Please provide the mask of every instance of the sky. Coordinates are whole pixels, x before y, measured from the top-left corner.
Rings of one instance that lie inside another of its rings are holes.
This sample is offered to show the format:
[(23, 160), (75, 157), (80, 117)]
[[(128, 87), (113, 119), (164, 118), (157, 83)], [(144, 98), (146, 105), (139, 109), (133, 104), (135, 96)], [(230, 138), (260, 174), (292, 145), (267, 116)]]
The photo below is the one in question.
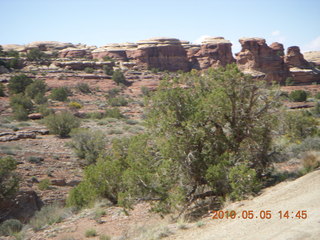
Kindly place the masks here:
[(134, 42), (154, 37), (173, 37), (199, 44), (205, 36), (221, 36), (233, 42), (233, 52), (241, 51), (238, 39), (242, 37), (261, 37), (266, 39), (268, 44), (277, 41), (283, 43), (286, 48), (290, 46), (299, 46), (302, 51), (320, 50), (320, 0), (188, 0), (0, 0), (0, 45), (7, 44), (25, 44), (35, 41), (55, 41), (77, 43), (100, 46), (112, 43)]

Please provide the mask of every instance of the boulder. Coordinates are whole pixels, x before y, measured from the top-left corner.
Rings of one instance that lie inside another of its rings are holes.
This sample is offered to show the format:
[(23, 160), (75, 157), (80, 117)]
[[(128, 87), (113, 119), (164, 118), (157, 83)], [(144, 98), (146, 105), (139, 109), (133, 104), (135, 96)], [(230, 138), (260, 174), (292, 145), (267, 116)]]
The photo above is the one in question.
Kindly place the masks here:
[(186, 43), (184, 46), (187, 50), (188, 58), (191, 64), (191, 68), (200, 69), (206, 69), (210, 67), (216, 67), (225, 66), (236, 61), (233, 57), (231, 47), (232, 46), (231, 42), (221, 37), (209, 37), (205, 38), (201, 45), (192, 45), (189, 47)]
[(239, 69), (246, 73), (262, 78), (268, 81), (284, 82), (288, 75), (288, 69), (286, 65), (282, 56), (282, 48), (280, 44), (275, 43), (270, 46), (267, 45), (265, 39), (261, 38), (243, 38), (238, 41), (241, 43), (242, 48), (240, 52), (236, 54), (236, 59)]
[(30, 189), (21, 189), (13, 198), (0, 201), (0, 207), (1, 211), (0, 218), (0, 222), (4, 221), (11, 218), (17, 219), (24, 223), (25, 223), (33, 216), (35, 212), (40, 210), (43, 205), (43, 203), (37, 195), (36, 192)]
[(34, 120), (42, 119), (43, 117), (44, 116), (40, 113), (31, 113), (33, 114), (29, 114), (28, 117), (29, 119)]

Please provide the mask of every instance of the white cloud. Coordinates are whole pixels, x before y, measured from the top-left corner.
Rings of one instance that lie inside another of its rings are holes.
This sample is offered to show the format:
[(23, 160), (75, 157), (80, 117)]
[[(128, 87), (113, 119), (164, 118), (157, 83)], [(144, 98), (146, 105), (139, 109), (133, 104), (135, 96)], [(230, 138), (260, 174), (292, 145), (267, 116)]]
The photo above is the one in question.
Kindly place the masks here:
[(271, 35), (274, 36), (279, 36), (280, 35), (280, 31), (278, 30), (276, 30), (272, 32)]
[(320, 36), (318, 36), (318, 37), (314, 39), (308, 43), (302, 48), (304, 52), (307, 51), (320, 51)]
[(276, 30), (272, 32), (271, 33), (271, 37), (267, 40), (269, 40), (268, 43), (270, 40), (270, 43), (275, 42), (284, 43), (286, 41), (286, 37), (282, 34), (280, 30)]
[(203, 35), (201, 36), (194, 41), (195, 44), (201, 44), (204, 39), (211, 36), (207, 35)]

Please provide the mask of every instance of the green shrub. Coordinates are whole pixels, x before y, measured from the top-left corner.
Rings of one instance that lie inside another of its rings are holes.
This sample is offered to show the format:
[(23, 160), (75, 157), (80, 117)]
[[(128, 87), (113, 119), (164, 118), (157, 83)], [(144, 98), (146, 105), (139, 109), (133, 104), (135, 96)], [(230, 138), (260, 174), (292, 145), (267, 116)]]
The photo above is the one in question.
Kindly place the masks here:
[(36, 61), (43, 60), (49, 57), (43, 52), (37, 48), (34, 48), (32, 49), (26, 54), (27, 60), (32, 61)]
[(39, 93), (37, 94), (36, 94), (34, 98), (34, 102), (37, 104), (43, 104), (47, 103), (48, 99), (43, 93)]
[(143, 96), (150, 96), (150, 92), (149, 88), (148, 88), (144, 86), (141, 87), (141, 92)]
[(50, 186), (51, 184), (49, 179), (43, 179), (45, 180), (41, 180), (38, 185), (39, 190), (43, 191), (46, 190), (50, 189)]
[(52, 114), (48, 116), (44, 119), (44, 121), (46, 125), (52, 134), (56, 134), (60, 137), (68, 137), (72, 129), (80, 127), (80, 123), (79, 119), (69, 112), (62, 112), (57, 114)]
[(125, 117), (123, 115), (118, 108), (109, 108), (111, 109), (106, 109), (105, 112), (104, 117), (113, 118), (120, 119)]
[(38, 231), (44, 228), (45, 226), (60, 222), (65, 218), (72, 214), (71, 213), (69, 209), (66, 209), (56, 204), (52, 204), (54, 205), (49, 205), (42, 207), (40, 211), (36, 212), (34, 216), (31, 219), (29, 223), (32, 228), (34, 231)]
[(109, 90), (108, 89), (106, 97), (109, 98), (114, 98), (115, 97), (120, 93), (121, 89), (119, 88), (113, 88)]
[(5, 221), (0, 225), (0, 236), (11, 236), (15, 233), (21, 232), (23, 225), (19, 220), (15, 219), (10, 219)]
[(114, 71), (113, 72), (113, 67), (108, 65), (104, 65), (103, 68), (105, 74), (108, 75), (113, 75)]
[(72, 143), (71, 141), (70, 145), (74, 150), (77, 156), (81, 159), (85, 160), (85, 164), (88, 165), (96, 162), (96, 161), (101, 153), (102, 155), (105, 148), (105, 137), (102, 133), (102, 132), (97, 131), (93, 131), (85, 129), (80, 129), (71, 133), (72, 139)]
[(294, 79), (292, 77), (288, 77), (287, 79), (286, 77), (285, 84), (286, 86), (290, 86), (294, 85)]
[(128, 101), (127, 99), (121, 96), (117, 96), (119, 97), (109, 98), (108, 100), (108, 104), (113, 107), (123, 106), (127, 106), (129, 102)]
[(2, 200), (10, 197), (16, 193), (19, 187), (19, 180), (15, 172), (14, 171), (16, 168), (17, 164), (16, 160), (11, 157), (0, 157), (0, 201)]
[(22, 68), (22, 63), (19, 57), (15, 57), (11, 59), (8, 61), (8, 64), (9, 68), (15, 69), (19, 69)]
[[(110, 61), (114, 62), (114, 59), (109, 56), (104, 56), (103, 59), (105, 61)], [(107, 66), (106, 64), (105, 66)]]
[(50, 115), (50, 114), (54, 114), (54, 110), (49, 108), (50, 107), (46, 104), (42, 104), (38, 106), (37, 107), (37, 112), (41, 113), (43, 117)]
[(126, 85), (129, 82), (127, 82), (125, 77), (123, 73), (119, 70), (115, 70), (117, 71), (114, 71), (112, 75), (112, 79), (117, 85), (122, 84)]
[(54, 100), (61, 101), (65, 101), (67, 100), (69, 95), (71, 94), (69, 89), (66, 87), (57, 87), (59, 88), (54, 88), (51, 92), (50, 98)]
[(5, 95), (5, 88), (3, 84), (1, 82), (0, 85), (0, 97), (4, 97)]
[(74, 109), (73, 110), (82, 108), (83, 106), (83, 105), (77, 102), (70, 102), (68, 105), (70, 109)]
[(93, 73), (94, 71), (94, 69), (89, 67), (87, 67), (83, 70), (87, 73)]
[(46, 91), (47, 87), (46, 83), (42, 80), (37, 79), (29, 85), (27, 86), (25, 91), (27, 96), (28, 96), (33, 99), (39, 94), (44, 95)]
[(76, 85), (76, 89), (80, 92), (85, 94), (90, 93), (91, 93), (91, 90), (88, 84), (86, 83), (79, 83)]
[(319, 92), (314, 95), (314, 96), (316, 99), (320, 99), (320, 92)]
[(19, 52), (15, 50), (10, 50), (8, 51), (7, 51), (5, 55), (9, 57), (11, 57), (18, 58), (19, 56)]
[(307, 97), (307, 92), (303, 90), (296, 90), (292, 91), (289, 95), (289, 97), (292, 101), (297, 102), (301, 102), (306, 101)]
[(29, 158), (28, 156), (28, 161), (31, 163), (39, 164), (40, 163), (44, 160), (42, 157), (30, 156)]
[(111, 237), (107, 235), (100, 235), (99, 238), (99, 240), (111, 240)]
[(86, 230), (85, 235), (85, 237), (90, 238), (88, 237), (93, 237), (97, 236), (97, 233), (95, 229), (88, 229), (90, 230)]
[(10, 97), (10, 105), (12, 108), (14, 115), (14, 117), (18, 120), (27, 120), (28, 118), (28, 114), (32, 112), (33, 108), (33, 104), (30, 98), (20, 93), (21, 94), (16, 94)]
[(31, 78), (30, 78), (24, 74), (19, 74), (21, 75), (18, 75), (11, 77), (9, 81), (8, 88), (10, 92), (10, 93), (15, 94), (19, 93), (23, 93), (27, 87), (28, 86), (33, 82)]

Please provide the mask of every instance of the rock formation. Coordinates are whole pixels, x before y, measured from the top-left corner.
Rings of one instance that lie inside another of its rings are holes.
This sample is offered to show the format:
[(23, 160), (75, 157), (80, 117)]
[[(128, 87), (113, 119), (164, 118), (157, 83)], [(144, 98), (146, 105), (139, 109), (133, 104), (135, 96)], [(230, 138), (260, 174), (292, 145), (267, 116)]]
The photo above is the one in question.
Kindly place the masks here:
[(298, 46), (292, 46), (287, 49), (287, 53), (285, 57), (285, 62), (290, 68), (294, 67), (303, 69), (307, 69), (310, 68), (310, 64), (305, 60), (303, 55), (301, 54), (300, 49)]
[(91, 53), (86, 49), (71, 48), (67, 48), (60, 51), (59, 52), (59, 57), (62, 58), (91, 58)]
[(236, 54), (236, 58), (238, 67), (244, 72), (253, 75), (253, 76), (265, 79), (269, 81), (284, 82), (288, 74), (288, 69), (284, 62), (283, 55), (283, 48), (282, 44), (276, 43), (270, 45), (272, 46), (267, 46), (265, 39), (259, 38), (243, 38), (238, 41), (241, 43), (242, 49), (239, 53)]
[(215, 38), (211, 37), (204, 39), (201, 45), (190, 45), (186, 44), (185, 47), (187, 51), (188, 58), (191, 64), (191, 68), (200, 69), (206, 69), (210, 67), (214, 67), (225, 66), (236, 61), (233, 57), (231, 47), (232, 45), (230, 41), (223, 39), (225, 38), (219, 37)]
[(311, 52), (306, 52), (303, 54), (305, 59), (312, 64), (316, 66), (320, 66), (320, 51), (309, 51)]

